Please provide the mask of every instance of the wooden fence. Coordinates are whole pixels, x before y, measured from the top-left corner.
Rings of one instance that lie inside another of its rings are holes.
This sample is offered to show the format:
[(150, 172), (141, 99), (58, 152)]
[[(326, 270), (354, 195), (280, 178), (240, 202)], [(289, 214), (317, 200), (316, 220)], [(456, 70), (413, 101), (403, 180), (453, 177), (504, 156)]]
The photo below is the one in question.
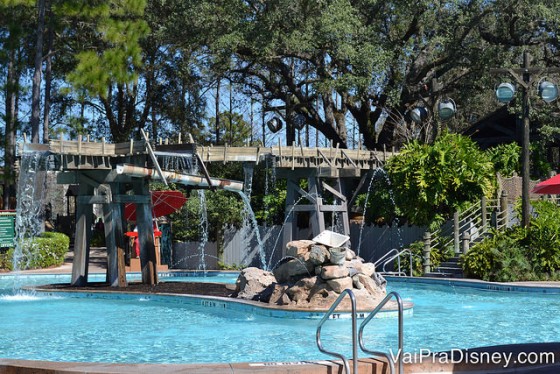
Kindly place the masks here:
[[(251, 233), (240, 230), (226, 229), (223, 242), (224, 248), (222, 260), (225, 265), (235, 267), (245, 267), (249, 266), (264, 267), (271, 269), (282, 259), (282, 250), (281, 226), (265, 227), (260, 226), (259, 230), (263, 245), (260, 251), (256, 236)], [(358, 224), (352, 224), (350, 228), (351, 236), (350, 247), (368, 262), (374, 262), (393, 248), (405, 247), (415, 241), (421, 240), (425, 231), (424, 227), (409, 226), (397, 227), (396, 225), (379, 227), (375, 226), (362, 226)], [(208, 270), (217, 269), (216, 250), (216, 243), (208, 243), (202, 248), (199, 243), (180, 243), (180, 245), (174, 244), (171, 268), (186, 269), (199, 269), (203, 267)], [(308, 230), (301, 230), (296, 237), (309, 238)], [(203, 266), (202, 258), (207, 259)]]

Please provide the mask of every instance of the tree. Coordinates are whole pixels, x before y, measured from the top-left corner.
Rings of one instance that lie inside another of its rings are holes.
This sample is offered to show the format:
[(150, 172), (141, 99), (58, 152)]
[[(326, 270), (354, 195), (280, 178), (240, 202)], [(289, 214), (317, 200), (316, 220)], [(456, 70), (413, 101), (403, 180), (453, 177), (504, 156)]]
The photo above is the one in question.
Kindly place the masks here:
[(142, 62), (142, 51), (139, 40), (148, 34), (149, 29), (143, 17), (146, 1), (122, 1), (114, 0), (109, 2), (80, 2), (64, 4), (61, 9), (71, 21), (72, 26), (85, 29), (80, 31), (81, 39), (74, 41), (78, 49), (74, 56), (76, 63), (72, 71), (66, 77), (77, 92), (86, 92), (88, 96), (99, 100), (99, 105), (92, 101), (86, 102), (91, 106), (101, 111), (107, 119), (112, 139), (114, 142), (126, 141), (134, 129), (142, 126), (148, 114), (144, 112), (140, 117), (136, 114), (139, 91), (138, 77)]
[(4, 184), (3, 195), (3, 209), (14, 209), (15, 205), (12, 200), (16, 197), (15, 185), (16, 175), (14, 170), (16, 158), (15, 150), (16, 146), (16, 135), (19, 125), (20, 80), (23, 74), (23, 62), (26, 57), (25, 41), (30, 27), (27, 3), (16, 0), (15, 4), (8, 4), (0, 1), (0, 21), (0, 61), (1, 71), (5, 72), (6, 78), (4, 87), (5, 97), (5, 108), (2, 118), (5, 123), (3, 137), (4, 154), (3, 179)]
[(399, 155), (390, 159), (387, 165), (387, 170), (393, 187), (395, 203), (402, 214), (411, 223), (419, 225), (426, 225), (447, 219), (458, 209), (466, 203), (471, 203), (478, 200), (482, 196), (491, 197), (495, 187), (494, 167), (488, 155), (480, 150), (473, 141), (468, 138), (455, 134), (444, 134), (431, 145), (421, 144), (417, 142), (412, 142), (404, 146)]
[[(556, 47), (558, 31), (554, 16), (557, 2), (511, 0), (498, 2), (472, 1), (418, 1), (413, 6), (407, 1), (335, 0), (318, 2), (285, 0), (262, 1), (221, 0), (217, 1), (192, 1), (184, 3), (194, 15), (185, 29), (197, 35), (201, 50), (206, 51), (207, 64), (223, 76), (243, 85), (250, 96), (263, 95), (264, 110), (282, 115), (287, 123), (289, 140), (292, 127), (292, 113), (304, 116), (306, 122), (320, 131), (329, 139), (343, 147), (348, 146), (346, 121), (349, 116), (353, 117), (368, 148), (402, 144), (400, 135), (414, 133), (417, 138), (431, 142), (447, 127), (458, 130), (495, 108), (488, 69), (510, 59), (522, 46), (547, 50), (549, 61), (558, 61)], [(437, 99), (452, 96), (460, 105), (462, 115), (444, 125), (433, 116), (421, 129), (402, 131), (403, 127), (415, 126), (406, 114), (416, 105), (425, 105), (433, 112)], [(177, 37), (188, 38), (184, 31)], [(436, 80), (437, 90), (431, 83)]]

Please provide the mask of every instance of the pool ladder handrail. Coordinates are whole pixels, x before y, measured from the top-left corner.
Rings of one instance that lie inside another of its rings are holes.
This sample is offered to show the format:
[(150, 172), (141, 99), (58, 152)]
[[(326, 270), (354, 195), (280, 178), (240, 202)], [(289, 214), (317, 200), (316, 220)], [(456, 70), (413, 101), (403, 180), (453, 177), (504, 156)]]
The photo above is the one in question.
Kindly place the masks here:
[(362, 351), (376, 356), (383, 356), (388, 360), (391, 374), (395, 374), (395, 361), (393, 360), (393, 356), (385, 352), (375, 351), (366, 348), (363, 341), (363, 332), (365, 327), (375, 316), (382, 308), (382, 307), (394, 297), (398, 305), (398, 354), (397, 358), (398, 368), (398, 373), (403, 374), (403, 363), (402, 359), (403, 351), (403, 303), (402, 299), (398, 293), (393, 291), (388, 294), (362, 322), (360, 325), (358, 334), (359, 346)]
[(321, 341), (321, 329), (323, 325), (329, 318), (339, 304), (346, 295), (350, 296), (352, 312), (351, 316), (352, 320), (352, 335), (353, 373), (358, 373), (358, 359), (357, 324), (357, 320), (356, 299), (354, 293), (349, 289), (344, 289), (322, 318), (318, 325), (316, 333), (316, 341), (318, 349), (323, 353), (340, 358), (343, 362), (345, 373), (350, 374), (350, 367), (347, 358), (342, 354), (325, 350)]
[(397, 259), (398, 263), (398, 273), (403, 273), (405, 272), (401, 272), (401, 267), (400, 258), (402, 254), (404, 254), (408, 253), (409, 257), (410, 276), (413, 277), (413, 258), (414, 254), (412, 252), (409, 248), (406, 248), (387, 259), (383, 264), (383, 273), (387, 273), (386, 269), (384, 268), (388, 265), (387, 264), (396, 259)]
[[(406, 276), (406, 273), (403, 271), (401, 271), (400, 257), (403, 254), (408, 253), (409, 257), (410, 272), (410, 276), (413, 277), (413, 258), (414, 254), (412, 252), (409, 248), (405, 248), (400, 251), (396, 248), (393, 248), (376, 261), (374, 264), (377, 268), (378, 263), (383, 265), (381, 274), (393, 275), (402, 276)], [(398, 260), (398, 271), (389, 272), (385, 270), (386, 265), (396, 259)], [(395, 254), (393, 256), (389, 257), (391, 254)]]

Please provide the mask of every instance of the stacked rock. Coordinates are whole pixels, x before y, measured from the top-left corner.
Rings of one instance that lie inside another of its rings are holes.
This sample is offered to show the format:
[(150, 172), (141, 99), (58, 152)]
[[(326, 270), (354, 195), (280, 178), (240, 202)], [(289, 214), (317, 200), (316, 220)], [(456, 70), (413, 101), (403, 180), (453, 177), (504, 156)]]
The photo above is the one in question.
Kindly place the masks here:
[[(367, 263), (348, 248), (330, 247), (308, 240), (300, 240), (287, 243), (286, 255), (271, 272), (255, 268), (247, 268), (242, 271), (237, 281), (237, 289), (236, 296), (240, 298), (259, 301), (290, 308), (317, 310), (328, 309), (344, 289), (351, 289), (356, 296), (358, 309), (364, 310), (373, 308), (382, 300), (386, 293), (385, 288), (386, 281), (383, 277), (375, 272), (375, 264)], [(350, 302), (347, 297), (341, 304), (343, 308), (349, 308)]]

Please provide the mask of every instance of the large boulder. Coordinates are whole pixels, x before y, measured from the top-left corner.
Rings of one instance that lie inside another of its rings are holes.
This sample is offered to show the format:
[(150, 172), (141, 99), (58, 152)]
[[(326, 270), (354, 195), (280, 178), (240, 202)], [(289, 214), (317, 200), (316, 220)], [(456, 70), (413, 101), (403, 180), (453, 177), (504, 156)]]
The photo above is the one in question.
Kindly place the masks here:
[(295, 258), (281, 264), (276, 268), (272, 271), (278, 283), (289, 283), (293, 282), (301, 275), (313, 276), (315, 269), (315, 265), (308, 261), (303, 261), (299, 259)]
[(292, 241), (286, 244), (286, 256), (288, 257), (301, 258), (305, 256), (309, 251), (311, 246), (315, 244), (315, 242), (310, 240), (300, 240), (296, 241)]
[(327, 280), (341, 278), (349, 276), (349, 270), (348, 268), (344, 266), (334, 265), (327, 265), (322, 267), (321, 273), (321, 277), (323, 280)]
[(324, 245), (312, 245), (309, 252), (309, 261), (316, 265), (320, 265), (329, 261), (330, 259), (329, 255), (329, 251), (327, 249)]
[[(385, 295), (385, 289), (386, 281), (380, 274), (376, 273), (374, 264), (365, 262), (350, 249), (346, 248), (334, 248), (319, 244), (309, 240), (301, 240), (288, 243), (285, 256), (272, 273), (254, 268), (248, 268), (242, 271), (237, 283), (238, 297), (279, 305), (311, 310), (327, 310), (345, 289), (351, 289), (356, 297), (358, 309), (363, 310), (371, 309), (377, 305)], [(350, 308), (350, 298), (344, 298), (340, 304), (342, 308), (346, 309)]]
[(286, 292), (289, 287), (286, 285), (282, 285), (275, 283), (268, 287), (271, 291), (268, 303), (272, 304), (281, 305), (288, 305), (292, 302)]
[(259, 269), (255, 267), (250, 267), (242, 270), (236, 282), (236, 289), (237, 297), (250, 300), (257, 298), (272, 284), (276, 282), (276, 279), (273, 273)]
[(347, 276), (342, 278), (332, 279), (326, 281), (327, 283), (333, 290), (334, 291), (339, 294), (346, 289), (352, 289), (353, 287), (353, 279)]

